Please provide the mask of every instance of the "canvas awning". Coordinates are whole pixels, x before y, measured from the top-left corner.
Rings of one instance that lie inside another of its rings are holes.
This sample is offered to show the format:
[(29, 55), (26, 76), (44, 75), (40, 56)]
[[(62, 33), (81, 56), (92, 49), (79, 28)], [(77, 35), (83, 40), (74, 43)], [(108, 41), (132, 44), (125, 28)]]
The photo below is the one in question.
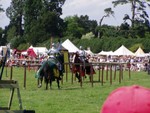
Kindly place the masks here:
[(125, 56), (134, 56), (134, 53), (129, 50), (123, 45), (122, 46), (115, 51), (114, 51), (113, 55), (122, 56), (120, 55)]
[(62, 46), (67, 49), (69, 53), (74, 53), (80, 50), (68, 39), (66, 40), (62, 43)]

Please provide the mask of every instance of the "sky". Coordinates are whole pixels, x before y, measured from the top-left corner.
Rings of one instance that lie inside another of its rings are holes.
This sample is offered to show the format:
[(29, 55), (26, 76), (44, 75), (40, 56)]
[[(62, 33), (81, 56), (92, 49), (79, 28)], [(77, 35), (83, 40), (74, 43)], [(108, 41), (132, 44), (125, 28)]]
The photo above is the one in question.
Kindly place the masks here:
[[(103, 24), (105, 24), (117, 26), (123, 23), (123, 18), (125, 14), (129, 14), (130, 15), (131, 13), (129, 5), (117, 6), (118, 7), (114, 8), (111, 2), (115, 0), (66, 0), (65, 3), (62, 8), (63, 14), (61, 17), (64, 18), (67, 16), (71, 16), (78, 15), (78, 16), (83, 15), (88, 15), (90, 20), (97, 20), (98, 23), (99, 21), (105, 13), (104, 14), (104, 9), (111, 7), (115, 13), (114, 17), (111, 16), (104, 19), (102, 23)], [(9, 24), (9, 20), (6, 16), (5, 13), (1, 13), (0, 16), (0, 27), (5, 28), (3, 27)], [(5, 10), (10, 4), (10, 1), (12, 0), (0, 0), (0, 3)]]

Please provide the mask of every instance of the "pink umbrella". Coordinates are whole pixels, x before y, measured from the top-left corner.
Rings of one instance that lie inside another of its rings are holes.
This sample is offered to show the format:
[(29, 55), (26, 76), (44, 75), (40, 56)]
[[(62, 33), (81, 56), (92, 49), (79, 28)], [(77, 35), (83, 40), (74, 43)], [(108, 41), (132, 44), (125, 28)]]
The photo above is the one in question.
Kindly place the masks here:
[(131, 86), (121, 87), (113, 91), (108, 97), (104, 103), (100, 112), (101, 113), (150, 113), (150, 89), (135, 85)]

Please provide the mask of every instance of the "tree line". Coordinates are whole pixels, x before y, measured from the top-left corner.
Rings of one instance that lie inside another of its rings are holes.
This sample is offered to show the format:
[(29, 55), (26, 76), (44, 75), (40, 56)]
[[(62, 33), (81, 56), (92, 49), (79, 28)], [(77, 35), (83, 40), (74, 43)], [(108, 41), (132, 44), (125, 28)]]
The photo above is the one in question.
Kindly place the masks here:
[[(0, 28), (0, 45), (5, 45), (10, 42), (12, 48), (25, 49), (31, 45), (36, 46), (43, 46), (50, 47), (50, 41), (52, 37), (55, 42), (59, 39), (63, 41), (68, 38), (75, 44), (78, 46), (81, 45), (86, 48), (90, 46), (94, 52), (98, 52), (101, 50), (114, 50), (123, 44), (127, 47), (132, 49), (133, 51), (138, 47), (136, 46), (141, 46), (146, 52), (150, 51), (150, 47), (147, 43), (149, 42), (150, 38), (150, 29), (149, 16), (146, 9), (150, 6), (150, 0), (116, 0), (112, 1), (113, 7), (111, 7), (104, 9), (105, 14), (101, 16), (98, 23), (96, 20), (90, 20), (88, 15), (83, 15), (79, 16), (77, 15), (65, 17), (64, 19), (61, 18), (62, 12), (62, 7), (65, 3), (65, 0), (12, 0), (10, 5), (5, 12), (10, 21), (9, 25), (5, 27), (5, 29)], [(115, 16), (115, 12), (112, 10), (119, 5), (124, 5), (126, 4), (130, 4), (130, 8), (132, 13), (131, 16), (129, 14), (125, 14), (123, 20), (125, 21), (121, 25), (117, 26), (113, 26), (105, 24), (103, 24), (103, 20), (111, 16)], [(0, 12), (4, 11), (1, 4), (0, 6)]]

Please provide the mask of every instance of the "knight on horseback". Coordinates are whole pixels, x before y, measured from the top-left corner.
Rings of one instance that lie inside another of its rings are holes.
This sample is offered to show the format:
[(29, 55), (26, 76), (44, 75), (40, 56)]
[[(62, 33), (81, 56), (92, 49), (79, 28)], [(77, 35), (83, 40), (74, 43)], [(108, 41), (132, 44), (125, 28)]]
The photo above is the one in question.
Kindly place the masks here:
[(86, 74), (90, 76), (91, 74), (95, 74), (95, 72), (93, 68), (93, 66), (92, 68), (88, 61), (86, 53), (83, 48), (84, 47), (80, 46), (80, 50), (75, 53), (73, 59), (73, 63), (75, 63), (72, 68), (72, 72), (75, 73), (76, 78), (78, 78), (79, 82), (81, 81), (81, 77), (85, 77), (86, 79)]
[(83, 63), (84, 68), (85, 68), (85, 64), (86, 56), (86, 52), (84, 50), (82, 46), (80, 46), (79, 54), (79, 58)]
[(61, 78), (63, 75), (63, 68), (62, 64), (63, 66), (62, 62), (63, 63), (61, 58), (62, 56), (62, 55), (59, 50), (58, 51), (55, 47), (55, 44), (53, 43), (51, 48), (50, 48), (48, 52), (48, 57), (49, 55), (48, 59), (45, 60), (42, 65), (37, 72), (36, 76), (37, 75), (38, 75), (37, 78), (39, 78), (41, 81), (41, 83), (37, 86), (40, 87), (42, 86), (42, 82), (43, 78), (44, 78), (46, 85), (46, 90), (47, 88), (48, 83), (50, 83), (50, 88), (52, 84), (52, 80), (53, 81), (56, 79), (57, 80), (58, 88), (60, 88), (59, 84), (59, 80), (61, 80)]
[(59, 79), (61, 79), (61, 76), (63, 76), (63, 61), (62, 63), (63, 59), (62, 56), (63, 56), (61, 52), (57, 49), (56, 50), (55, 43), (53, 43), (51, 49), (50, 48), (48, 52), (49, 58), (49, 60), (51, 60), (56, 63), (57, 66), (59, 71), (60, 77)]

